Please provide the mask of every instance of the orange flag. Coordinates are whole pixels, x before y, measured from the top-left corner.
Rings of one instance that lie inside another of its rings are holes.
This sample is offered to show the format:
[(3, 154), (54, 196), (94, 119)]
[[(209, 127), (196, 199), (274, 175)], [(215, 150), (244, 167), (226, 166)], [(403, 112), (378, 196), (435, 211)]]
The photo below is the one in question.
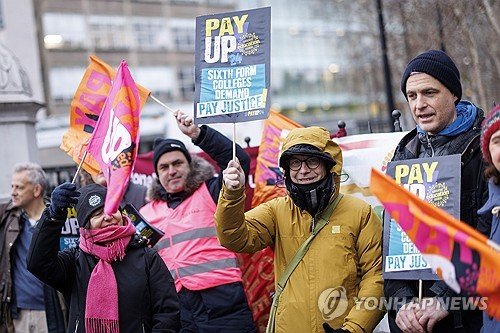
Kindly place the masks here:
[[(116, 74), (117, 71), (94, 55), (90, 55), (90, 63), (85, 72), (71, 103), (70, 112), (70, 125), (68, 131), (64, 134), (60, 148), (66, 152), (79, 165), (98, 120)], [(88, 154), (82, 167), (88, 172), (95, 175), (101, 170), (96, 160)], [(141, 110), (150, 94), (149, 90), (137, 84), (139, 92)]]
[(283, 187), (277, 189), (276, 185), (284, 180), (278, 164), (280, 150), (285, 138), (291, 129), (302, 127), (301, 125), (273, 110), (271, 110), (268, 117), (265, 121), (257, 159), (257, 164), (255, 174), (255, 186), (254, 195), (252, 201), (252, 207), (268, 201), (276, 197), (285, 195), (285, 191)]
[(471, 296), (479, 295), (488, 298), (487, 313), (500, 320), (500, 259), (499, 246), (468, 225), (455, 218), (443, 210), (433, 206), (400, 186), (392, 179), (379, 171), (372, 168), (370, 190), (381, 202), (392, 218), (396, 220), (440, 278), (452, 289), (456, 292)]

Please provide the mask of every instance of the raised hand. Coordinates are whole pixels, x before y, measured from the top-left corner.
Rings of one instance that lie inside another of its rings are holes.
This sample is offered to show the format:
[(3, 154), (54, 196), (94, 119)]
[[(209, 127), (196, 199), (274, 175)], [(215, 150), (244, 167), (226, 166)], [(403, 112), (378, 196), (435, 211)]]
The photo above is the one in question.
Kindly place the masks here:
[(174, 113), (174, 115), (177, 121), (177, 124), (182, 133), (188, 136), (192, 139), (195, 140), (197, 139), (199, 135), (201, 130), (200, 129), (194, 122), (192, 117), (185, 114), (181, 111), (177, 109)]
[(241, 188), (245, 183), (245, 177), (244, 172), (241, 167), (238, 159), (229, 161), (228, 166), (223, 172), (223, 179), (225, 186), (229, 189), (233, 189), (233, 190)]
[(51, 217), (59, 217), (67, 214), (66, 211), (70, 206), (78, 202), (77, 198), (81, 195), (76, 189), (76, 185), (72, 183), (66, 182), (56, 187), (52, 193), (51, 198), (51, 202), (49, 208), (50, 213)]

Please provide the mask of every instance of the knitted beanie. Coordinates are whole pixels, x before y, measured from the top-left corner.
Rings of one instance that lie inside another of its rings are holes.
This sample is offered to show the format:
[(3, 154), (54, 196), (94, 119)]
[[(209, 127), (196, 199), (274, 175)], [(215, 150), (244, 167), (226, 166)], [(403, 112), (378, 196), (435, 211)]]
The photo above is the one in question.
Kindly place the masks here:
[(460, 74), (458, 69), (453, 61), (445, 52), (437, 50), (430, 50), (418, 55), (409, 62), (402, 77), (401, 84), (401, 90), (407, 100), (406, 88), (407, 80), (413, 72), (425, 73), (435, 78), (448, 88), (450, 92), (458, 98), (455, 102), (456, 105), (460, 102), (462, 95), (462, 88), (460, 80)]
[(80, 227), (85, 227), (88, 223), (93, 213), (99, 209), (104, 206), (107, 190), (106, 188), (98, 184), (90, 184), (83, 187), (78, 191), (82, 194), (78, 197), (78, 202), (76, 206), (77, 216), (77, 220)]
[(178, 140), (174, 139), (155, 139), (154, 144), (153, 161), (156, 174), (158, 175), (157, 169), (157, 165), (158, 161), (162, 155), (168, 152), (175, 151), (175, 150), (180, 151), (184, 154), (189, 164), (191, 161), (191, 156), (184, 144), (184, 143)]
[(500, 130), (500, 105), (493, 108), (489, 113), (485, 120), (483, 121), (481, 129), (481, 147), (484, 160), (490, 164), (493, 164), (491, 155), (489, 149), (489, 145), (491, 137), (497, 130)]

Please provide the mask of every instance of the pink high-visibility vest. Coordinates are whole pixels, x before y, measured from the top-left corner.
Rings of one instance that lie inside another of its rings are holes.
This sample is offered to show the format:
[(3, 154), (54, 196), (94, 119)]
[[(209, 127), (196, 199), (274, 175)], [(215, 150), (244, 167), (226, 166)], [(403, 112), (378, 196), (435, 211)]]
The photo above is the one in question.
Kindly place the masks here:
[(195, 192), (174, 209), (169, 208), (165, 201), (155, 200), (142, 207), (140, 211), (144, 218), (154, 226), (166, 233), (155, 246), (174, 278), (177, 292), (183, 287), (191, 290), (201, 290), (241, 280), (241, 272), (238, 266), (236, 256), (233, 252), (221, 246), (217, 237), (214, 219), (214, 214), (216, 206), (204, 182)]

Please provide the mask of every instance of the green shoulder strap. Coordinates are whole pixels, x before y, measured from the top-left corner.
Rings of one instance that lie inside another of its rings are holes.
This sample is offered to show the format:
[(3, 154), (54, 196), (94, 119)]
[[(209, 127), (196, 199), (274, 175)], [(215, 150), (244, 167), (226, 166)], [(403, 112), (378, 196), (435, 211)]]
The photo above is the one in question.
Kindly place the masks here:
[(273, 296), (273, 301), (271, 307), (270, 315), (266, 330), (266, 333), (273, 333), (275, 330), (275, 325), (276, 313), (278, 306), (280, 296), (289, 278), (307, 252), (313, 239), (326, 224), (328, 224), (330, 217), (341, 199), (344, 195), (339, 193), (337, 197), (332, 201), (330, 203), (322, 213), (312, 233), (304, 243), (300, 247), (291, 261), (285, 269), (277, 285), (276, 290)]

